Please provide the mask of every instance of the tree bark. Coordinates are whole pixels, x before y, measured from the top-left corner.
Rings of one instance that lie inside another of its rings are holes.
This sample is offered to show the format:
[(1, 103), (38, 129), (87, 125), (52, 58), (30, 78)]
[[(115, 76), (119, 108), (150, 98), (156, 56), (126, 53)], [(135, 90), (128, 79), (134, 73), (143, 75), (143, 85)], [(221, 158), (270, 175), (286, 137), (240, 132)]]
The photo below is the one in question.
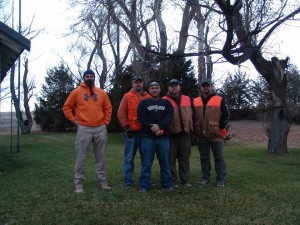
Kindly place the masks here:
[(30, 95), (29, 93), (31, 88), (33, 88), (34, 87), (29, 87), (27, 82), (28, 68), (28, 59), (26, 59), (25, 64), (25, 68), (23, 80), (24, 100), (24, 105), (25, 113), (27, 120), (24, 121), (24, 130), (22, 130), (22, 133), (24, 134), (28, 134), (32, 131), (31, 130), (33, 124), (33, 121), (31, 113), (29, 106)]
[(267, 134), (269, 138), (268, 143), (268, 152), (271, 153), (287, 154), (288, 153), (287, 142), (287, 138), (290, 128), (290, 124), (287, 118), (289, 118), (287, 109), (283, 108), (277, 108), (273, 107), (271, 110), (270, 120), (269, 127), (267, 130)]
[(33, 121), (32, 118), (29, 107), (29, 101), (28, 94), (29, 90), (26, 82), (27, 72), (28, 74), (28, 69), (26, 65), (28, 65), (26, 62), (25, 67), (25, 73), (24, 77), (25, 81), (23, 79), (24, 96), (26, 91), (26, 96), (24, 100), (25, 111), (26, 117), (28, 119), (24, 120), (22, 111), (21, 110), (18, 103), (18, 98), (15, 91), (14, 79), (15, 77), (15, 65), (12, 66), (11, 71), (10, 87), (11, 95), (13, 102), (16, 114), (16, 117), (18, 122), (20, 126), (21, 132), (23, 134), (29, 134), (31, 130)]

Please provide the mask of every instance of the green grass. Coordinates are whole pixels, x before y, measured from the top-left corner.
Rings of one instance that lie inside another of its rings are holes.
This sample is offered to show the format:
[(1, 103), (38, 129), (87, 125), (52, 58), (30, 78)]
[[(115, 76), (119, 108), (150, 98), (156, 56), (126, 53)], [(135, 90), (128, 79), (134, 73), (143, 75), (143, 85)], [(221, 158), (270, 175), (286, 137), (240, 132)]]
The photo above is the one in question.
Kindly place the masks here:
[[(108, 192), (103, 191), (96, 188), (96, 178), (94, 174), (94, 160), (92, 152), (90, 152), (86, 168), (86, 180), (84, 184), (84, 194), (75, 194), (73, 184), (73, 173), (75, 158), (74, 142), (76, 133), (50, 133), (48, 134), (34, 134), (21, 136), (21, 152), (17, 154), (14, 145), (12, 154), (9, 153), (9, 136), (0, 136), (0, 224), (98, 224), (171, 224), (205, 224), (209, 225), (222, 224), (262, 224), (266, 225), (281, 224), (287, 224), (296, 225), (300, 224), (300, 149), (291, 149), (293, 156), (279, 156), (266, 153), (266, 146), (253, 143), (232, 146), (226, 145), (224, 150), (228, 173), (226, 187), (222, 189), (215, 186), (215, 177), (213, 172), (212, 183), (204, 187), (194, 185), (190, 188), (180, 187), (176, 192), (169, 192), (161, 188), (159, 184), (159, 167), (156, 159), (153, 168), (153, 190), (145, 194), (139, 194), (137, 184), (140, 168), (138, 156), (136, 160), (136, 166), (134, 178), (136, 185), (134, 189), (125, 189), (122, 182), (124, 149), (122, 134), (110, 133), (108, 146), (106, 154), (106, 169), (109, 185), (114, 188)], [(193, 184), (200, 179), (199, 155), (197, 149), (193, 147), (191, 159), (191, 180)]]

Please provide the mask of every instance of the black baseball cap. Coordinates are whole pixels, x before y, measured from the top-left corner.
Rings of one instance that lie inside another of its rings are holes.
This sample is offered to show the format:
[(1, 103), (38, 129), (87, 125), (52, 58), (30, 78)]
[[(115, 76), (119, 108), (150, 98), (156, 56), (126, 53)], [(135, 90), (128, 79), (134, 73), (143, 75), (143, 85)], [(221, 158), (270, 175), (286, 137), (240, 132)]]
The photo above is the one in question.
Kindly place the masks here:
[(170, 80), (169, 80), (168, 84), (170, 85), (174, 84), (179, 85), (180, 83), (180, 81), (176, 79), (172, 79)]
[(133, 83), (134, 82), (140, 80), (138, 81), (143, 81), (143, 78), (142, 77), (138, 75), (134, 75), (132, 78)]
[(210, 84), (208, 85), (212, 85), (212, 83), (211, 79), (205, 78), (203, 80), (202, 78), (201, 85), (205, 83)]

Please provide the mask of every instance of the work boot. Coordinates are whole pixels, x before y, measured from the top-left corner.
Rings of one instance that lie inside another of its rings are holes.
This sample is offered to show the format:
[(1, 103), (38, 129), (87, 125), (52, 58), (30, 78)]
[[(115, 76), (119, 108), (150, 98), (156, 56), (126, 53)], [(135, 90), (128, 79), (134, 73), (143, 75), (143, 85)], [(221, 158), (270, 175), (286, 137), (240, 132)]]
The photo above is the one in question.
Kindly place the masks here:
[(217, 187), (224, 188), (225, 188), (225, 182), (223, 181), (217, 181)]
[(140, 188), (139, 193), (147, 193), (148, 190), (145, 188)]
[(106, 182), (103, 183), (99, 183), (98, 185), (98, 189), (99, 188), (103, 190), (109, 190), (112, 188), (108, 186)]
[(75, 192), (78, 193), (83, 193), (84, 192), (83, 189), (83, 184), (81, 183), (77, 183), (79, 184), (75, 184)]
[(185, 187), (192, 187), (192, 184), (189, 182), (187, 182), (183, 184)]
[(204, 180), (202, 180), (196, 183), (201, 186), (201, 185), (205, 185), (211, 182), (208, 180), (202, 179)]

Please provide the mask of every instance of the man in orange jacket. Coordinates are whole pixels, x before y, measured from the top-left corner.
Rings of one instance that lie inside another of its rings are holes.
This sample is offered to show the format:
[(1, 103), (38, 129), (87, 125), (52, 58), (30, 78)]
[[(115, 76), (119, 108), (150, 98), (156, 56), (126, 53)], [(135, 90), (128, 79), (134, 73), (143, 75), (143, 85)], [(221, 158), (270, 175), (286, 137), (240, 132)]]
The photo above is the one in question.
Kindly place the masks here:
[(201, 166), (202, 174), (202, 179), (199, 183), (199, 185), (204, 185), (209, 183), (211, 174), (210, 173), (211, 168), (210, 157), (210, 148), (212, 151), (215, 163), (215, 169), (217, 176), (217, 187), (225, 187), (226, 171), (226, 165), (224, 160), (223, 151), (223, 140), (226, 135), (226, 126), (228, 123), (230, 116), (229, 110), (227, 105), (223, 98), (217, 95), (216, 94), (213, 89), (211, 79), (203, 79), (200, 86), (201, 92), (201, 96), (194, 99), (194, 125), (195, 133), (197, 137), (198, 141), (198, 148), (200, 155)]
[(180, 81), (176, 79), (171, 79), (168, 84), (168, 90), (167, 94), (163, 98), (169, 100), (174, 108), (174, 115), (172, 123), (170, 125), (169, 138), (170, 136), (170, 155), (169, 162), (173, 180), (175, 188), (178, 188), (178, 178), (176, 166), (176, 161), (178, 161), (178, 172), (181, 183), (183, 185), (186, 187), (192, 186), (190, 182), (190, 164), (189, 160), (191, 152), (191, 138), (190, 136), (193, 130), (193, 122), (192, 118), (193, 114), (190, 97), (182, 94), (180, 90)]
[(76, 146), (76, 154), (75, 174), (74, 181), (76, 193), (83, 193), (83, 182), (85, 178), (85, 163), (88, 153), (89, 144), (93, 142), (93, 151), (95, 155), (96, 162), (96, 166), (95, 170), (96, 174), (98, 187), (104, 190), (112, 189), (107, 185), (105, 169), (105, 162), (104, 160), (107, 141), (107, 125), (110, 123), (112, 111), (112, 106), (107, 94), (102, 89), (98, 88), (94, 85), (95, 77), (95, 73), (91, 70), (86, 70), (83, 75), (83, 81), (80, 86), (71, 92), (66, 101), (63, 107), (64, 115), (77, 127)]
[(140, 136), (141, 125), (137, 117), (137, 109), (138, 105), (142, 99), (150, 98), (150, 96), (147, 92), (143, 91), (143, 77), (136, 75), (134, 75), (132, 81), (132, 86), (131, 90), (124, 95), (119, 106), (118, 112), (117, 114), (119, 121), (121, 125), (125, 131), (125, 146), (124, 169), (124, 183), (125, 187), (132, 187), (133, 183), (132, 177), (134, 170), (134, 160), (137, 150), (140, 146), (140, 141), (141, 137)]

